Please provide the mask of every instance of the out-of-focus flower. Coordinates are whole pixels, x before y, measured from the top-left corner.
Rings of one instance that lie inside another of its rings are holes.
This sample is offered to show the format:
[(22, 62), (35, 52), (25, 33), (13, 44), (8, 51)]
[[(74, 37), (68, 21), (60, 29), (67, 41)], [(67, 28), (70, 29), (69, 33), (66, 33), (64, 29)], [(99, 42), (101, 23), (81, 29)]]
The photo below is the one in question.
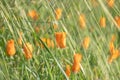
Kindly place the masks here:
[(86, 49), (89, 47), (90, 41), (90, 37), (85, 37), (82, 44), (83, 48)]
[(115, 16), (115, 20), (118, 26), (120, 27), (120, 16)]
[(110, 56), (108, 60), (108, 63), (112, 63), (113, 60), (117, 59), (120, 55), (119, 49), (118, 51), (117, 49), (115, 50), (114, 51)]
[(115, 0), (108, 0), (107, 3), (109, 7), (113, 7), (114, 5)]
[(57, 47), (64, 48), (66, 47), (66, 33), (64, 32), (56, 32), (55, 35)]
[(39, 19), (38, 18), (38, 14), (35, 10), (31, 10), (28, 12), (28, 16), (35, 20)]
[(110, 54), (113, 54), (115, 49), (114, 47), (114, 43), (112, 42), (110, 42), (109, 46)]
[[(54, 48), (54, 42), (49, 38), (42, 38), (41, 40), (46, 44), (48, 48), (51, 48), (49, 47)], [(44, 46), (41, 42), (40, 46), (43, 48), (44, 48)]]
[(100, 20), (100, 22), (99, 23), (101, 27), (106, 27), (106, 18), (105, 17), (101, 17)]
[(12, 39), (7, 41), (6, 50), (8, 55), (11, 56), (15, 55), (16, 51), (14, 43), (14, 40)]
[(76, 73), (80, 70), (80, 63), (82, 59), (82, 55), (78, 53), (74, 54), (74, 60), (72, 68), (72, 70), (75, 74)]
[(81, 28), (85, 28), (86, 26), (86, 22), (85, 15), (84, 14), (80, 14), (79, 19), (79, 23)]
[(55, 9), (56, 20), (59, 20), (61, 18), (62, 14), (62, 9), (60, 8), (56, 8), (58, 9)]
[(31, 59), (32, 57), (33, 48), (31, 44), (28, 42), (24, 44), (23, 48), (24, 54), (26, 58), (27, 59)]
[(69, 76), (70, 78), (71, 70), (70, 65), (66, 65), (66, 69), (65, 72), (68, 78)]

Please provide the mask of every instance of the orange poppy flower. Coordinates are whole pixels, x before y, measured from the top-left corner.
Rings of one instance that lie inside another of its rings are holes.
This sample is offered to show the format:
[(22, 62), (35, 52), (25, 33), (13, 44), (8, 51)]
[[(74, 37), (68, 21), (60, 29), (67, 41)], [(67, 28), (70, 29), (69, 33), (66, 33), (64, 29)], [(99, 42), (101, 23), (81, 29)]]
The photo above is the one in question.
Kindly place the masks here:
[(11, 56), (15, 55), (16, 51), (14, 43), (14, 40), (12, 39), (7, 41), (6, 50), (8, 55)]
[[(42, 38), (41, 40), (46, 44), (48, 48), (52, 47), (53, 48), (54, 47), (54, 43), (51, 39), (47, 38)], [(40, 44), (41, 47), (44, 48), (43, 44)]]
[(64, 32), (56, 32), (55, 35), (57, 46), (57, 47), (64, 48), (66, 47), (66, 33)]
[(119, 27), (120, 27), (120, 16), (116, 16), (115, 19), (116, 22)]
[(79, 65), (82, 59), (82, 55), (77, 53), (78, 54), (74, 54), (74, 61), (73, 63), (72, 70), (75, 74), (76, 73), (80, 70), (80, 65)]
[(31, 10), (28, 12), (28, 16), (35, 20), (39, 19), (38, 18), (38, 14), (35, 10)]
[(86, 49), (89, 47), (90, 41), (90, 37), (85, 37), (82, 44), (83, 48)]
[(84, 14), (80, 14), (79, 19), (79, 23), (81, 28), (85, 28), (86, 27), (86, 23), (85, 16)]
[(62, 9), (60, 8), (58, 8), (55, 10), (56, 20), (59, 20), (61, 18), (62, 14)]
[(113, 7), (114, 5), (114, 0), (108, 0), (107, 3), (109, 7)]
[(46, 41), (48, 48), (52, 47), (53, 49), (54, 45), (54, 42), (48, 38), (47, 40), (46, 38)]
[(69, 76), (70, 78), (71, 70), (70, 65), (67, 65), (66, 67), (66, 71), (65, 72), (68, 78)]
[(113, 34), (109, 45), (110, 53), (113, 54), (115, 50), (114, 43), (114, 42), (116, 38), (115, 34), (114, 36)]
[(108, 60), (108, 63), (112, 63), (113, 60), (117, 59), (120, 55), (119, 50), (114, 50), (114, 51), (111, 55)]
[(114, 47), (114, 43), (112, 42), (111, 41), (109, 45), (110, 53), (113, 54), (115, 49)]
[(105, 27), (106, 25), (106, 18), (105, 17), (101, 17), (100, 20), (99, 24), (100, 24), (101, 27)]
[(31, 44), (29, 43), (25, 43), (23, 47), (24, 54), (26, 58), (27, 59), (31, 59), (32, 57), (33, 48)]

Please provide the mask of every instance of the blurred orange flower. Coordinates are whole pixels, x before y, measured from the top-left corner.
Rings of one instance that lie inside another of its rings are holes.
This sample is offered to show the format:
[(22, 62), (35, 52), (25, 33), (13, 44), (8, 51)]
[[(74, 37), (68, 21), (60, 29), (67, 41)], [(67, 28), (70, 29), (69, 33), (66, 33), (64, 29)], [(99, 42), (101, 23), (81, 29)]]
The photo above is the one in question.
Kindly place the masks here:
[(109, 7), (113, 7), (114, 5), (114, 0), (107, 0), (107, 3)]
[(112, 63), (113, 60), (117, 59), (120, 55), (119, 50), (115, 49), (117, 50), (114, 50), (114, 51), (110, 56), (108, 60), (108, 63)]
[(38, 18), (38, 14), (35, 10), (31, 10), (28, 12), (28, 16), (35, 20), (39, 19)]
[(114, 42), (116, 40), (116, 36), (117, 35), (113, 34), (111, 40), (111, 42)]
[(47, 38), (46, 41), (48, 48), (52, 47), (53, 48), (54, 47), (54, 43), (51, 39)]
[(115, 16), (115, 20), (118, 26), (120, 27), (120, 16)]
[[(51, 47), (54, 48), (54, 42), (49, 38), (42, 38), (41, 40), (46, 44), (49, 49)], [(40, 46), (43, 48), (44, 48), (44, 46), (41, 42)]]
[(65, 74), (66, 72), (67, 77), (70, 77), (71, 71), (70, 65), (66, 65), (66, 69)]
[(110, 51), (110, 57), (108, 59), (108, 63), (112, 63), (113, 60), (117, 59), (120, 55), (120, 53), (118, 49), (115, 49), (114, 44), (114, 42), (116, 38), (115, 34), (114, 36), (113, 34), (109, 45)]
[(59, 20), (61, 18), (62, 14), (62, 9), (60, 8), (56, 8), (58, 9), (55, 9), (56, 20)]
[[(46, 42), (46, 38), (41, 38), (41, 39), (45, 44)], [(44, 45), (42, 43), (40, 44), (41, 48), (44, 48)]]
[(74, 54), (74, 60), (72, 68), (72, 70), (75, 74), (76, 73), (80, 70), (80, 63), (82, 59), (82, 55), (78, 53)]
[(14, 40), (12, 39), (7, 41), (6, 50), (8, 55), (11, 56), (15, 55), (16, 51), (14, 43)]
[(31, 44), (28, 42), (24, 44), (23, 48), (24, 54), (26, 58), (27, 59), (31, 59), (32, 57), (33, 48)]
[(90, 41), (90, 37), (85, 37), (82, 44), (83, 48), (86, 49), (89, 47)]
[(111, 41), (109, 45), (110, 53), (111, 54), (113, 54), (115, 49), (114, 47), (114, 43), (112, 42)]
[(85, 28), (86, 26), (86, 22), (85, 15), (84, 14), (80, 14), (79, 19), (79, 23), (81, 28)]
[(106, 25), (106, 18), (105, 17), (101, 17), (100, 20), (99, 24), (100, 24), (101, 27), (105, 27)]
[(55, 35), (57, 46), (57, 47), (64, 48), (66, 47), (66, 33), (64, 32), (56, 32)]

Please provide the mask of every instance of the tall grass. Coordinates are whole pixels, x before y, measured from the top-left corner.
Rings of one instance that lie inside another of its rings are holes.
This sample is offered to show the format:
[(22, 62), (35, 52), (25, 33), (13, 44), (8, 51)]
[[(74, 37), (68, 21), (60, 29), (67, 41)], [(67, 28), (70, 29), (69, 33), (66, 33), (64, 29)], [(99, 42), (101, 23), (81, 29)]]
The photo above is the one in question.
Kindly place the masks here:
[[(120, 59), (118, 58), (114, 60), (111, 64), (108, 63), (108, 59), (110, 55), (109, 48), (109, 43), (111, 39), (112, 34), (116, 34), (115, 48), (119, 48), (120, 43), (119, 45), (120, 40), (119, 35), (119, 27), (114, 19), (115, 16), (120, 16), (120, 2), (119, 0), (115, 0), (115, 3), (113, 7), (109, 7), (107, 4), (107, 0), (0, 0), (0, 80), (61, 80), (65, 79), (69, 80), (119, 80), (120, 78), (120, 65), (119, 63)], [(55, 47), (53, 48), (48, 48), (46, 43), (45, 43), (40, 39), (43, 38), (49, 38), (53, 40), (55, 45), (56, 45), (55, 36), (55, 32), (66, 32), (67, 36), (67, 40), (66, 41), (67, 47), (63, 49)], [(73, 63), (73, 59), (74, 53), (78, 53), (82, 54), (82, 61), (80, 64), (80, 70), (76, 75), (72, 70), (69, 79), (65, 73), (65, 69), (67, 64), (68, 64), (72, 67)], [(33, 50), (34, 48), (32, 55), (33, 55), (32, 59), (28, 60), (27, 61), (24, 55), (23, 49), (23, 47), (19, 45), (17, 41), (19, 37), (19, 32), (23, 32), (23, 41), (22, 39), (23, 44), (27, 42), (30, 42), (33, 46)], [(12, 39), (15, 41), (15, 45), (16, 51), (15, 55), (11, 57), (7, 55), (6, 48), (7, 41), (9, 40)], [(79, 16), (80, 14), (84, 14), (86, 19), (86, 28), (84, 29), (80, 28), (79, 21)], [(31, 19), (28, 15), (28, 10), (36, 10), (38, 14), (39, 18), (36, 20)], [(87, 36), (91, 37), (90, 38), (90, 44), (88, 48), (89, 49), (84, 49), (82, 46), (83, 39)], [(61, 8), (62, 10), (62, 15), (60, 20), (56, 20), (55, 17), (55, 9), (57, 8)], [(106, 26), (107, 27), (103, 28), (99, 25), (99, 20), (102, 15), (106, 18)], [(46, 47), (42, 48), (41, 47), (36, 45), (36, 42), (41, 43)], [(37, 33), (35, 32), (35, 28), (37, 25), (40, 29), (41, 30)], [(53, 26), (54, 23), (58, 24), (58, 29), (54, 29)]]

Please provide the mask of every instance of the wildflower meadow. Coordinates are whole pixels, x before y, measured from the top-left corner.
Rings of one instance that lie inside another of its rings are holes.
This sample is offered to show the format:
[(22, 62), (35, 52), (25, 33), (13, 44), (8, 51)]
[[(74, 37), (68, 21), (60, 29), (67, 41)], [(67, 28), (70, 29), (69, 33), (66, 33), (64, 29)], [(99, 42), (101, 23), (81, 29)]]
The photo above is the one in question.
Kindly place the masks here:
[(0, 0), (0, 80), (120, 80), (120, 0)]

